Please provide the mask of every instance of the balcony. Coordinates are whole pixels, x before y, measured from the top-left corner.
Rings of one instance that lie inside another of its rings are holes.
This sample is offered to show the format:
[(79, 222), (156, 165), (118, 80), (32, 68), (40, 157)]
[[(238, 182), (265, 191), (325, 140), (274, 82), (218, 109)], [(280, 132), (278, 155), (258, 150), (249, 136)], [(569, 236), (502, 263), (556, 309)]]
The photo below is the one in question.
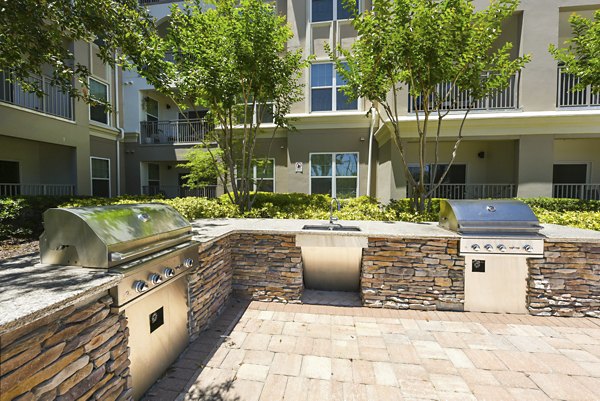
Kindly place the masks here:
[(553, 198), (568, 198), (572, 199), (593, 200), (600, 200), (600, 184), (553, 184)]
[(191, 119), (187, 120), (155, 121), (144, 121), (140, 122), (140, 144), (182, 144), (197, 143), (202, 141), (206, 133), (214, 130), (214, 125), (203, 119)]
[[(520, 74), (517, 74), (511, 77), (507, 88), (501, 91), (495, 91), (491, 93), (486, 97), (474, 103), (468, 91), (453, 86), (450, 82), (438, 84), (435, 91), (442, 97), (447, 99), (441, 106), (440, 111), (465, 111), (469, 109), (474, 110), (504, 110), (517, 109), (518, 107)], [(423, 103), (420, 95), (416, 100), (416, 107), (418, 111), (423, 111)], [(409, 95), (409, 112), (415, 112), (413, 97)], [(433, 104), (434, 97), (430, 94), (429, 105)], [(431, 105), (428, 111), (433, 111)]]
[(163, 195), (168, 198), (181, 197), (197, 197), (216, 198), (216, 185), (211, 185), (201, 188), (195, 188), (193, 189), (176, 185), (142, 186), (142, 195)]
[(41, 195), (64, 196), (71, 196), (76, 194), (76, 189), (75, 185), (63, 184), (26, 184), (4, 183), (0, 183), (0, 196), (18, 196), (25, 195), (34, 196)]
[(8, 81), (8, 73), (4, 71), (0, 71), (0, 102), (8, 103), (47, 114), (71, 120), (73, 120), (73, 99), (67, 94), (61, 91), (60, 87), (52, 85), (50, 77), (43, 76), (30, 78), (29, 81), (36, 84), (45, 93), (41, 96), (35, 93), (25, 91), (19, 83)]
[[(479, 199), (492, 198), (496, 199), (507, 198), (512, 198), (516, 196), (516, 184), (442, 184), (434, 191), (433, 198), (458, 199)], [(411, 196), (412, 191), (409, 187), (407, 191), (407, 197)], [(425, 185), (427, 191), (432, 185)]]
[(179, 1), (182, 1), (180, 0), (139, 0), (139, 4), (143, 6), (147, 6), (166, 3), (171, 3)]
[(563, 108), (576, 107), (596, 107), (600, 106), (600, 93), (592, 93), (591, 88), (589, 85), (584, 89), (579, 91), (573, 91), (574, 87), (581, 81), (577, 76), (563, 72), (564, 67), (558, 66), (558, 72), (557, 99), (557, 107)]

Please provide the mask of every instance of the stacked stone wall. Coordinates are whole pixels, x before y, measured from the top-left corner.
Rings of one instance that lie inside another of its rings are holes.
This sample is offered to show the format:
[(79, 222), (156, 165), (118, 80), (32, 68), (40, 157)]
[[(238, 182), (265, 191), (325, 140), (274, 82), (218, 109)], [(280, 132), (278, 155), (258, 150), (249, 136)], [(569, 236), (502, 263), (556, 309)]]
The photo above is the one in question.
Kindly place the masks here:
[(203, 330), (207, 328), (214, 319), (219, 315), (232, 293), (232, 270), (229, 237), (227, 237), (200, 247), (198, 268), (192, 271), (189, 278), (190, 314), (190, 322), (192, 337), (196, 336)]
[(230, 235), (231, 253), (231, 261), (233, 269), (233, 291), (236, 296), (264, 301), (289, 302), (299, 302), (303, 289), (303, 279), (301, 255), (301, 249), (295, 245), (295, 235), (241, 234)]
[(541, 316), (579, 316), (600, 317), (600, 243), (566, 242), (561, 242), (545, 240), (544, 259), (529, 259), (528, 303), (530, 314)]
[(458, 239), (453, 239), (369, 238), (368, 247), (363, 250), (361, 282), (361, 297), (365, 306), (404, 309), (427, 310), (463, 310), (464, 296), (464, 258), (458, 255)]
[(104, 401), (132, 399), (131, 381), (129, 370), (129, 350), (127, 344), (128, 334), (127, 321), (123, 315), (111, 312), (110, 306), (112, 299), (108, 296), (79, 307), (73, 306), (0, 336), (0, 401), (15, 400), (100, 400)]

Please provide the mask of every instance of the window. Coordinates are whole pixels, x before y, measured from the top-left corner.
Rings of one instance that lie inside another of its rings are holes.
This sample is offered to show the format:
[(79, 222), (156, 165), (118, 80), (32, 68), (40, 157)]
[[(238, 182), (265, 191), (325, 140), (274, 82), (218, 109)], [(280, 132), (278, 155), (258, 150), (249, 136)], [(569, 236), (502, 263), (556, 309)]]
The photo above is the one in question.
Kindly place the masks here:
[(358, 193), (358, 153), (315, 153), (310, 155), (310, 194), (329, 194), (334, 197), (341, 198), (357, 197)]
[(335, 66), (331, 63), (325, 63), (321, 64), (311, 64), (311, 111), (328, 111), (351, 110), (357, 110), (358, 104), (356, 99), (350, 99), (345, 95), (341, 89), (346, 83), (341, 75), (336, 71), (334, 75)]
[(261, 124), (273, 123), (274, 119), (274, 107), (273, 103), (255, 104), (253, 109), (251, 103), (248, 103), (247, 109), (244, 103), (239, 103), (234, 109), (235, 116), (237, 124), (241, 125), (245, 122), (248, 124), (252, 124), (256, 125), (260, 121)]
[(160, 187), (159, 164), (148, 163), (148, 190), (149, 195), (155, 195), (159, 193)]
[(19, 162), (12, 161), (8, 161), (0, 160), (0, 196), (12, 196), (20, 194), (20, 187), (18, 184), (20, 183)]
[[(90, 77), (89, 81), (89, 85), (90, 97), (95, 100), (104, 102), (108, 102), (108, 85), (94, 79)], [(108, 113), (106, 110), (104, 105), (90, 105), (90, 120), (91, 120), (105, 124), (108, 124)]]
[[(262, 159), (257, 160), (252, 167), (252, 174), (251, 178), (253, 185), (252, 189), (255, 191), (268, 192), (275, 192), (275, 185), (274, 172), (275, 160), (272, 158), (266, 160)], [(238, 188), (241, 184), (241, 180), (238, 179), (237, 182)]]
[(153, 122), (157, 122), (159, 119), (159, 106), (158, 101), (149, 97), (145, 97), (146, 113), (146, 121)]
[(110, 197), (110, 160), (108, 159), (99, 158), (91, 157), (91, 169), (92, 191), (92, 196)]
[[(312, 14), (312, 22), (316, 22), (338, 20), (348, 19), (352, 17), (352, 9), (347, 7), (344, 0), (312, 0), (311, 4), (312, 6), (311, 10)], [(356, 8), (358, 8), (358, 1), (356, 1)]]

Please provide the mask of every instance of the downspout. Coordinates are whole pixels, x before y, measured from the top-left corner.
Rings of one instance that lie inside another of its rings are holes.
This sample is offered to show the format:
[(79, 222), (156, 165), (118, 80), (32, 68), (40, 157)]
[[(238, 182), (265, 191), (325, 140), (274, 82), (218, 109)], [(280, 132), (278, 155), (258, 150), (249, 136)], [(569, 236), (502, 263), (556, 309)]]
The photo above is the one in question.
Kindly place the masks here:
[(119, 68), (116, 63), (117, 59), (115, 52), (115, 68), (113, 68), (114, 77), (115, 93), (115, 126), (119, 132), (116, 141), (116, 180), (117, 196), (121, 196), (121, 166), (120, 147), (120, 143), (124, 138), (124, 129), (120, 127), (120, 121), (119, 98), (119, 77), (118, 70)]
[(369, 127), (369, 141), (368, 154), (367, 177), (367, 182), (366, 195), (371, 197), (371, 191), (372, 159), (372, 152), (373, 140), (375, 131), (376, 117), (376, 111), (374, 106), (371, 106), (370, 110), (371, 116)]

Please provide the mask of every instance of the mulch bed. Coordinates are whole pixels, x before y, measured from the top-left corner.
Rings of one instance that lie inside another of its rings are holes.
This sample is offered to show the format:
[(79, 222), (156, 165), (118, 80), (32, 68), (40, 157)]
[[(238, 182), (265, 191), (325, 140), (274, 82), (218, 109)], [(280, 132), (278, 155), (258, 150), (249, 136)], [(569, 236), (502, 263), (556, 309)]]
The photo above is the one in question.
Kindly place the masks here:
[(18, 240), (10, 239), (11, 240), (0, 241), (0, 261), (10, 258), (35, 253), (39, 253), (39, 241)]

